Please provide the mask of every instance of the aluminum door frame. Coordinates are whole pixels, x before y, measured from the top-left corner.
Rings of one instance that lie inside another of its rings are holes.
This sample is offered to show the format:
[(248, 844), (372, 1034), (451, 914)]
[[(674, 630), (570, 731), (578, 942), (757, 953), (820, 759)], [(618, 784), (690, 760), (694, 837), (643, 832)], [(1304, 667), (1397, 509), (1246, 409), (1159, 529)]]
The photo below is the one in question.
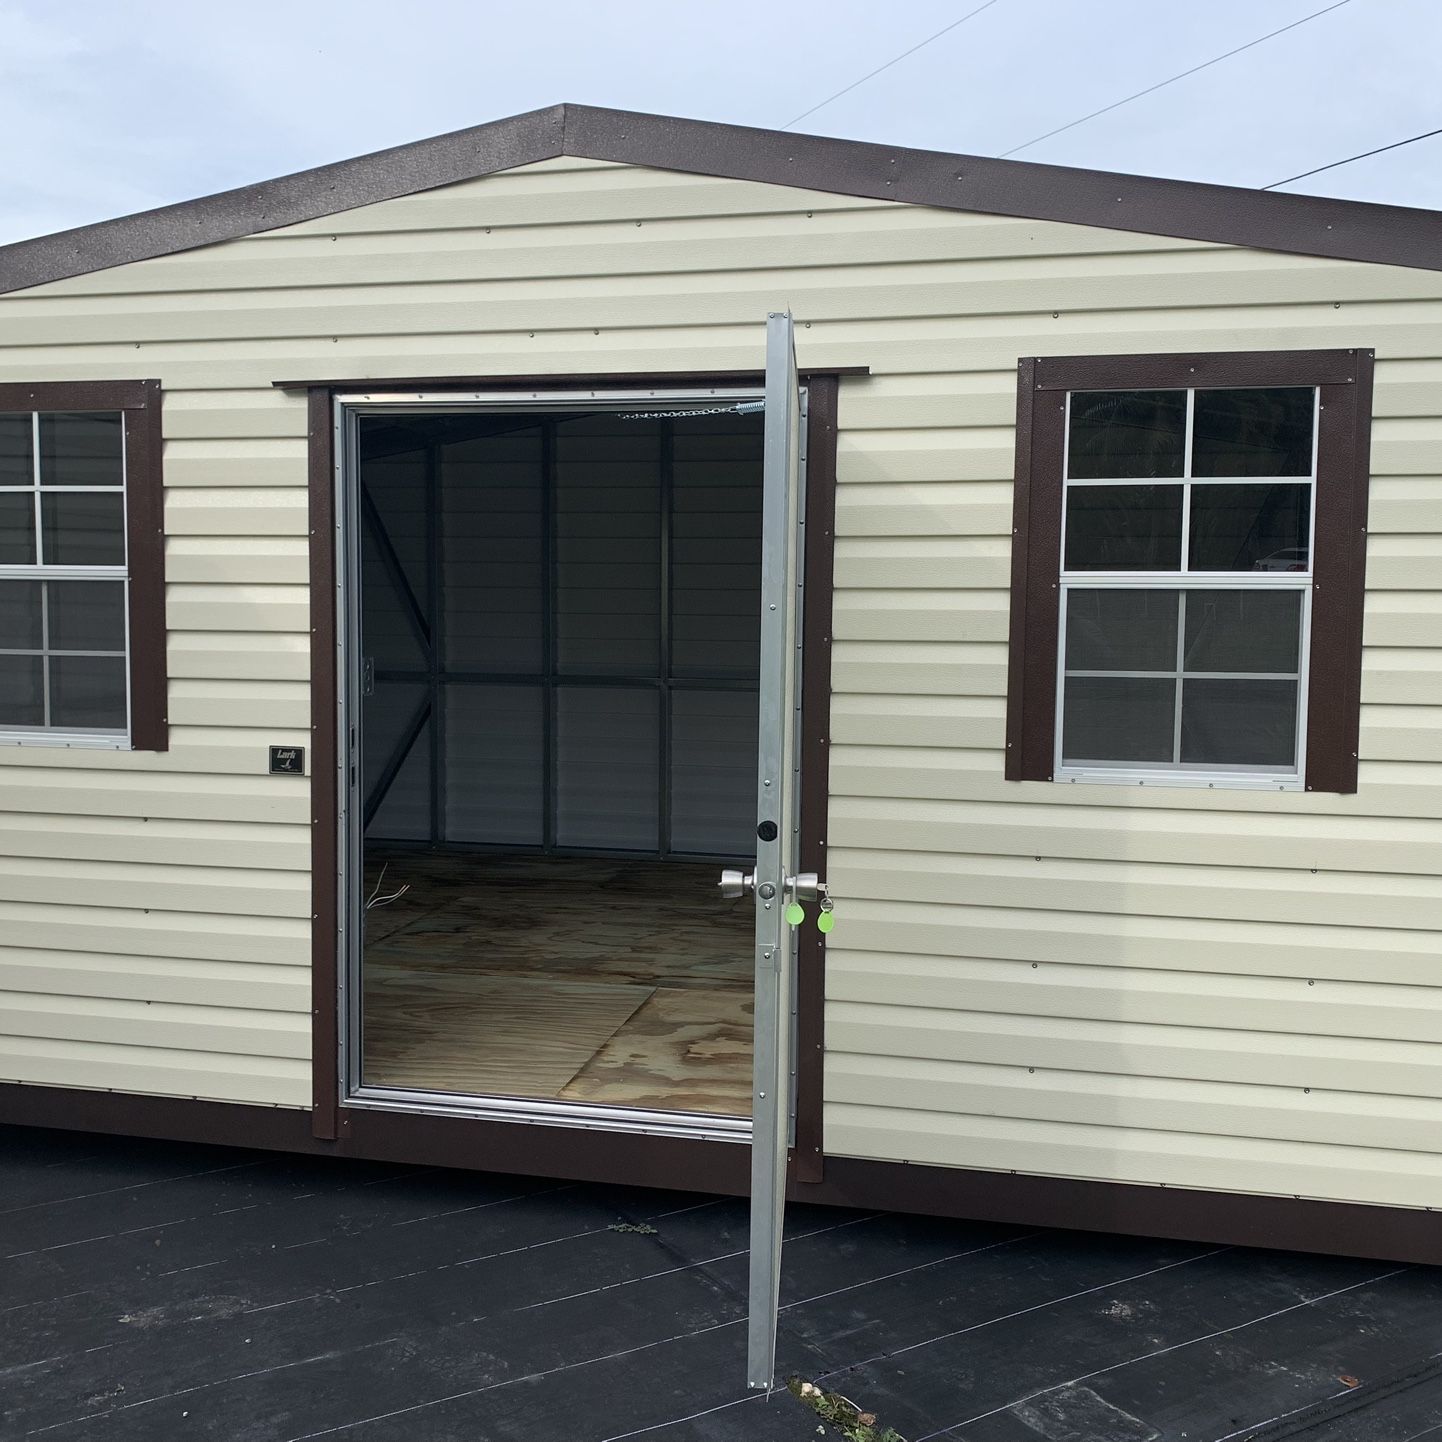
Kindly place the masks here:
[(796, 932), (784, 919), (789, 884), (798, 871), (800, 822), (799, 725), (802, 623), (802, 547), (806, 414), (795, 358), (793, 321), (789, 311), (768, 314), (765, 382), (766, 418), (763, 451), (763, 531), (758, 726), (757, 847), (752, 883), (755, 917), (754, 1059), (746, 1381), (751, 1388), (769, 1390), (773, 1384), (788, 1152), (794, 1133), (795, 1061)]
[(347, 390), (331, 396), (335, 475), (336, 633), (337, 716), (336, 777), (339, 818), (337, 908), (338, 1104), (343, 1106), (744, 1143), (752, 1132), (752, 1118), (712, 1116), (636, 1108), (366, 1086), (361, 1075), (361, 1047), (363, 840), (360, 750), (360, 536), (357, 416), (394, 409), (441, 413), (488, 410), (519, 412), (632, 410), (676, 406), (692, 409), (757, 401), (764, 396), (754, 385), (616, 387), (456, 391)]

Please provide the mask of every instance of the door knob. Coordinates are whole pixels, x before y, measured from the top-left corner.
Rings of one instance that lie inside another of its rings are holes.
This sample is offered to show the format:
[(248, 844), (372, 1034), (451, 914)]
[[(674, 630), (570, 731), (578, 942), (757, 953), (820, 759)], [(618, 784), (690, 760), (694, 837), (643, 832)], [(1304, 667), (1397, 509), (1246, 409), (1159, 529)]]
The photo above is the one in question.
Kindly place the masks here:
[[(796, 902), (815, 901), (827, 894), (827, 888), (816, 872), (803, 872), (785, 879), (784, 888)], [(755, 874), (737, 869), (724, 869), (717, 886), (723, 898), (735, 899), (755, 889)], [(775, 895), (775, 889), (767, 883), (761, 893), (766, 900)]]
[(726, 869), (722, 871), (718, 885), (722, 898), (733, 899), (741, 897), (744, 893), (754, 887), (755, 880), (754, 873), (743, 871), (739, 869)]
[(786, 882), (787, 889), (791, 892), (793, 900), (797, 902), (816, 901), (826, 893), (826, 886), (815, 872), (803, 872), (788, 878)]

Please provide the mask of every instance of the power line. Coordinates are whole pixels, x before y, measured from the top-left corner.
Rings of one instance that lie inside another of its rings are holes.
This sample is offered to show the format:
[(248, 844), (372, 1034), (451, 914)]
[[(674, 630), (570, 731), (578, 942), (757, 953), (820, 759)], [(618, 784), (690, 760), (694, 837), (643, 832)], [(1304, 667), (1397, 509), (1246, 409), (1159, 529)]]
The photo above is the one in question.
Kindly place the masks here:
[(983, 4), (851, 83), (787, 122), (781, 129), (786, 130), (888, 69), (892, 67), (997, 3), (999, 0), (986, 0)]
[(1337, 0), (1332, 4), (1242, 45), (1110, 104), (1001, 153), (998, 158), (1006, 158), (1030, 147), (1197, 73), (1348, 4), (1351, 0)]
[(1283, 185), (1372, 156), (1402, 147), (1435, 136), (1442, 135), (1442, 127), (1333, 162), (1272, 183), (1260, 189), (1271, 190)]

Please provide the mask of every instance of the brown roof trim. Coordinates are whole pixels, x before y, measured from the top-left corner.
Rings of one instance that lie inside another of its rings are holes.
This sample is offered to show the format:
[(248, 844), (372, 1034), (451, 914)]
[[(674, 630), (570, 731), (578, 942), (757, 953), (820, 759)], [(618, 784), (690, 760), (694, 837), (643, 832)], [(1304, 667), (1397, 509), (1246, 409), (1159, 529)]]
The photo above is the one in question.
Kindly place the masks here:
[(1442, 270), (1442, 212), (906, 148), (567, 105), (564, 154), (958, 210), (1078, 224), (1313, 255)]
[(1286, 252), (1442, 270), (1442, 212), (928, 151), (576, 105), (559, 105), (251, 186), (0, 248), (0, 293), (311, 220), (353, 208), (564, 155), (967, 211), (1078, 224)]
[(560, 156), (565, 106), (556, 106), (202, 198), (0, 247), (0, 294), (341, 213), (361, 206)]

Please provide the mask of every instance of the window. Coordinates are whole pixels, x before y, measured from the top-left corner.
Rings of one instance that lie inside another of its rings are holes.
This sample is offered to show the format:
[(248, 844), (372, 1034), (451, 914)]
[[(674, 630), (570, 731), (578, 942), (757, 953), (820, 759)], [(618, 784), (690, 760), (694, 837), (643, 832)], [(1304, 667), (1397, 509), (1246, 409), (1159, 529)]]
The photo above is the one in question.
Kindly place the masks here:
[(0, 744), (166, 749), (160, 448), (158, 381), (0, 385)]
[(1034, 359), (1020, 363), (1006, 775), (1017, 780), (1355, 791), (1372, 352), (1344, 351)]

